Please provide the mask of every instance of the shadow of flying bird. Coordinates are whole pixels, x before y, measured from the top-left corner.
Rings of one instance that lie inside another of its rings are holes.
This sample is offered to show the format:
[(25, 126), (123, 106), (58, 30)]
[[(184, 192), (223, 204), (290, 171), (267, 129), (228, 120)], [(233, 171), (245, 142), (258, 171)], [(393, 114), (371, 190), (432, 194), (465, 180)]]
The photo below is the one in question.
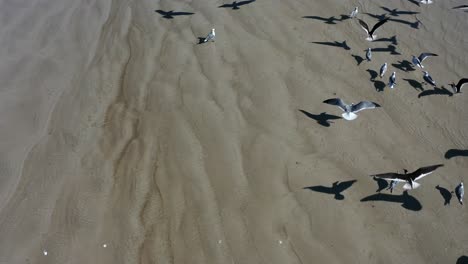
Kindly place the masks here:
[(192, 15), (195, 13), (187, 12), (174, 12), (172, 9), (171, 11), (155, 10), (155, 12), (161, 15), (162, 15), (163, 18), (169, 19), (173, 19), (175, 15), (176, 16)]
[(350, 50), (351, 48), (347, 45), (346, 41), (340, 42), (336, 41), (334, 42), (310, 42), (312, 43), (321, 45), (325, 45), (330, 46), (342, 48), (346, 50)]
[(404, 79), (403, 77), (403, 80), (408, 82), (410, 85), (411, 86), (417, 90), (422, 91), (424, 91), (424, 89), (422, 85), (423, 84), (419, 82), (419, 81), (411, 79)]
[(382, 38), (374, 40), (374, 42), (389, 42), (393, 44), (394, 45), (398, 45), (396, 37), (397, 36), (393, 36), (389, 38)]
[(409, 195), (407, 191), (404, 191), (402, 195), (397, 195), (382, 193), (373, 194), (369, 196), (365, 197), (361, 199), (361, 202), (374, 201), (383, 201), (397, 203), (401, 203), (402, 207), (408, 210), (415, 211), (420, 211), (422, 208), (422, 206), (418, 200), (414, 197), (410, 195)]
[(389, 13), (389, 15), (393, 16), (406, 15), (413, 15), (418, 14), (421, 12), (409, 11), (399, 11), (399, 10), (395, 8), (396, 9), (392, 9), (382, 6), (381, 7), (382, 9)]
[(339, 182), (337, 181), (332, 184), (332, 187), (318, 186), (313, 186), (305, 187), (302, 189), (307, 189), (318, 192), (329, 194), (334, 194), (334, 198), (337, 200), (342, 200), (345, 198), (341, 193), (353, 185), (357, 180), (349, 180), (351, 181)]
[(402, 60), (404, 61), (398, 61), (398, 63), (393, 63), (392, 66), (394, 66), (396, 68), (406, 72), (413, 71), (415, 71), (415, 68), (414, 68), (412, 63), (407, 60)]
[(435, 87), (434, 88), (433, 90), (425, 90), (418, 95), (418, 98), (425, 97), (423, 96), (436, 95), (448, 95), (449, 97), (453, 96), (453, 93), (444, 87), (439, 88)]
[(454, 157), (468, 157), (468, 150), (454, 149), (449, 149), (445, 154), (445, 159), (450, 159)]
[(386, 180), (374, 177), (373, 176), (373, 180), (378, 184), (378, 190), (377, 188), (376, 192), (379, 192), (385, 189), (389, 186), (388, 182)]
[(233, 8), (231, 9), (235, 10), (239, 9), (239, 6), (246, 5), (256, 1), (257, 0), (248, 0), (244, 1), (240, 1), (240, 2), (235, 1), (230, 4), (224, 4), (218, 7), (219, 8)]
[(308, 117), (316, 121), (317, 121), (317, 123), (325, 127), (330, 127), (331, 123), (333, 123), (333, 121), (328, 121), (330, 120), (341, 119), (341, 117), (334, 115), (328, 114), (325, 112), (323, 112), (318, 115), (316, 115), (300, 109), (299, 111), (301, 112)]
[(335, 16), (329, 17), (329, 18), (317, 16), (304, 16), (301, 18), (313, 19), (317, 20), (322, 21), (327, 24), (338, 24), (335, 22), (340, 22), (349, 18), (349, 17), (345, 15), (341, 15), (341, 18), (335, 18)]
[(441, 195), (444, 199), (444, 205), (449, 205), (453, 195), (452, 194), (452, 193), (445, 188), (441, 187), (438, 184), (435, 188), (439, 191)]
[(393, 45), (388, 45), (388, 47), (386, 48), (374, 48), (373, 47), (372, 52), (388, 52), (393, 55), (401, 55), (400, 53), (396, 51), (396, 47)]
[[(408, 25), (413, 28), (418, 29), (419, 27), (420, 22), (417, 20), (414, 22), (412, 22), (401, 19), (389, 18), (388, 16), (388, 21), (395, 22), (403, 24)], [(368, 13), (364, 13), (367, 15), (380, 20), (387, 18), (387, 14), (382, 14), (380, 15)]]

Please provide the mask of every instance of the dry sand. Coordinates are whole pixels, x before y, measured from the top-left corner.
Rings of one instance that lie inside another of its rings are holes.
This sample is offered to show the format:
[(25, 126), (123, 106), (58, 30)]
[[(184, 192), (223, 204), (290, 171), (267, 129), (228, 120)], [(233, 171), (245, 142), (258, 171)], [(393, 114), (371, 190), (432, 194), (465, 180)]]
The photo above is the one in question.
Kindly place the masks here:
[[(385, 14), (381, 6), (421, 12), (415, 15), (395, 16), (377, 32), (379, 37), (388, 38), (396, 35), (398, 56), (384, 52), (374, 52), (372, 61), (358, 65), (352, 55), (364, 57), (366, 48), (387, 48), (390, 42), (367, 42), (356, 20), (345, 20), (330, 24), (303, 16), (339, 17), (350, 12), (355, 6), (340, 0), (320, 1), (257, 1), (235, 10), (217, 7), (230, 1), (159, 1), (59, 0), (21, 1), (6, 0), (0, 3), (0, 147), (0, 263), (367, 263), (455, 263), (460, 256), (468, 254), (468, 211), (454, 199), (447, 207), (436, 185), (452, 190), (466, 175), (468, 160), (466, 156), (444, 157), (448, 149), (468, 149), (468, 94), (423, 96), (404, 79), (422, 81), (421, 69), (405, 72), (392, 66), (422, 52), (435, 52), (441, 56), (427, 59), (424, 64), (438, 84), (445, 86), (468, 74), (468, 13), (450, 8), (465, 3), (461, 0), (437, 1), (431, 5), (418, 6), (410, 1), (360, 1), (360, 17), (372, 25), (378, 20), (362, 13)], [(422, 180), (422, 187), (409, 192), (414, 201), (402, 207), (401, 184), (392, 196), (378, 197), (398, 202), (360, 200), (376, 193), (377, 184), (367, 175), (409, 169), (444, 162), (444, 167)], [(331, 97), (339, 97), (350, 103), (365, 99), (378, 102), (383, 108), (361, 112), (355, 121), (334, 120), (329, 127), (322, 126), (299, 111), (340, 115), (338, 108), (321, 103)], [(397, 72), (397, 88), (377, 92), (367, 69), (378, 70), (385, 61), (390, 65), (384, 83), (393, 71)], [(331, 186), (334, 181), (358, 180), (343, 193), (345, 200), (334, 200), (333, 195), (302, 189), (314, 185)], [(205, 36), (213, 26), (217, 31), (217, 42), (196, 46), (197, 38)], [(165, 19), (155, 9), (191, 12), (196, 14)], [(311, 42), (345, 41), (351, 50)], [(409, 22), (421, 21), (419, 29), (412, 28)]]

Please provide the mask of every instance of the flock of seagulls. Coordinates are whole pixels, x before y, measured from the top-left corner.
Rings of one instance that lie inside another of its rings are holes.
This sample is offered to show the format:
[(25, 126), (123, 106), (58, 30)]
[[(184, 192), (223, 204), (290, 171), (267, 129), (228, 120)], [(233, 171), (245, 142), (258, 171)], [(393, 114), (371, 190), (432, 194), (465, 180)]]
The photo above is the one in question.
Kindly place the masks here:
[[(409, 174), (405, 169), (403, 174), (397, 173), (387, 173), (370, 175), (375, 178), (390, 181), (388, 189), (392, 193), (399, 182), (404, 182), (403, 190), (412, 190), (417, 188), (421, 185), (417, 181), (433, 172), (440, 167), (445, 166), (442, 164), (439, 164), (420, 168)], [(357, 113), (360, 111), (380, 107), (377, 103), (365, 100), (355, 104), (346, 104), (341, 98), (333, 98), (323, 101), (323, 103), (336, 106), (343, 111), (341, 116), (346, 120), (353, 120), (358, 117)], [(366, 33), (366, 41), (375, 41), (377, 37), (376, 30), (380, 28), (385, 24), (390, 21), (390, 18), (385, 16), (380, 20), (371, 28), (366, 22), (361, 19), (357, 18), (359, 13), (359, 8), (355, 7), (348, 17), (352, 19), (356, 18), (359, 24)], [(411, 60), (413, 65), (422, 69), (425, 67), (421, 64), (429, 57), (434, 57), (439, 55), (427, 52), (421, 54), (417, 57), (413, 55)], [(455, 93), (460, 93), (464, 84), (468, 83), (468, 78), (462, 78), (457, 84), (453, 83), (451, 85)], [(460, 203), (463, 204), (464, 188), (463, 181), (456, 187), (455, 192)], [(214, 42), (216, 36), (214, 27), (209, 34), (204, 38), (200, 38), (200, 43)], [(336, 181), (333, 186), (326, 192), (333, 192), (339, 189), (344, 189), (350, 187), (352, 182), (345, 184), (339, 184)], [(436, 83), (427, 70), (423, 72), (423, 78), (426, 83), (436, 87)], [(397, 85), (396, 76), (396, 72), (393, 72), (389, 78), (388, 87), (393, 89)], [(388, 68), (388, 64), (386, 61), (380, 68), (379, 74), (380, 78), (383, 78)], [(372, 61), (372, 48), (366, 49), (366, 60)], [(468, 6), (460, 6), (453, 9), (468, 10)], [(431, 4), (432, 0), (420, 0), (424, 4)], [(241, 3), (234, 2), (232, 5), (236, 7)], [(173, 15), (172, 11), (164, 15)], [(249, 3), (254, 1), (247, 1), (241, 2)], [(321, 191), (326, 187), (321, 187)], [(396, 12), (396, 10), (391, 10), (389, 11)], [(338, 188), (342, 186), (346, 187)]]

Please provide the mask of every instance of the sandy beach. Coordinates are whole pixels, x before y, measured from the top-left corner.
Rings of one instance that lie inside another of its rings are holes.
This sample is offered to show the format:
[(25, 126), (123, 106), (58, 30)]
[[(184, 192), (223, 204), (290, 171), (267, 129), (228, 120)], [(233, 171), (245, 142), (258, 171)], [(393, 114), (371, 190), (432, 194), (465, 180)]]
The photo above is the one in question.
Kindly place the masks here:
[[(468, 88), (453, 96), (450, 84), (468, 76), (468, 12), (451, 8), (468, 3), (461, 0), (438, 1), (426, 6), (413, 0), (343, 2), (336, 0), (299, 1), (258, 0), (233, 8), (230, 1), (179, 1), (63, 0), (15, 1), (0, 2), (0, 264), (39, 263), (143, 263), (242, 263), (466, 263), (468, 256), (468, 210), (454, 195), (446, 205), (440, 187), (452, 192), (461, 181), (468, 183)], [(403, 193), (402, 183), (391, 193), (369, 175), (407, 170), (440, 163), (445, 166), (419, 181), (422, 187)], [(356, 121), (343, 120), (339, 108), (322, 103), (328, 98), (340, 98), (351, 104), (367, 99), (382, 107), (359, 112)], [(345, 17), (358, 5), (358, 18), (372, 26), (386, 15), (390, 20), (377, 30), (377, 40), (370, 43), (356, 20)], [(424, 82), (422, 70), (411, 64), (411, 56), (426, 52), (438, 53), (422, 63), (437, 83), (436, 89)], [(215, 27), (216, 41), (197, 44)], [(397, 85), (393, 90), (386, 86), (391, 73), (396, 71)], [(377, 77), (380, 66), (387, 61), (389, 69), (383, 78)], [(334, 195), (332, 184), (346, 186), (339, 195)], [(371, 62), (364, 59), (367, 47), (373, 50)]]

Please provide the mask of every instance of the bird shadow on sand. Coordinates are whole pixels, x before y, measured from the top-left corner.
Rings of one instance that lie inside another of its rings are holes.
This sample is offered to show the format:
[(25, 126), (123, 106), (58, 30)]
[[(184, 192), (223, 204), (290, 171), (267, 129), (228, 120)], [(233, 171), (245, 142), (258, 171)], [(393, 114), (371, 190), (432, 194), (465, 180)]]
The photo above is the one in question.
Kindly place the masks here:
[(398, 61), (398, 63), (393, 63), (392, 66), (394, 66), (396, 68), (406, 72), (413, 71), (415, 71), (415, 69), (412, 64), (412, 63), (407, 60), (401, 60), (403, 61)]
[(341, 193), (353, 185), (357, 180), (352, 180), (348, 181), (342, 182), (337, 181), (332, 184), (332, 187), (320, 186), (313, 186), (305, 187), (302, 189), (307, 189), (313, 191), (329, 194), (333, 194), (335, 199), (338, 200), (344, 200), (345, 198)]
[(313, 16), (303, 16), (302, 18), (312, 19), (322, 21), (327, 24), (338, 24), (335, 22), (341, 22), (345, 20), (349, 19), (349, 16), (345, 15), (341, 15), (341, 18), (337, 18), (334, 16), (326, 18), (327, 17)]
[(413, 79), (407, 79), (403, 78), (403, 80), (408, 82), (410, 86), (411, 86), (418, 91), (424, 91), (424, 89), (421, 82), (418, 81)]
[(257, 0), (248, 0), (246, 1), (241, 1), (239, 2), (235, 1), (230, 4), (224, 4), (220, 6), (217, 7), (219, 8), (233, 8), (231, 9), (236, 10), (240, 9), (239, 6), (246, 5), (256, 1)]
[(378, 74), (376, 71), (369, 69), (365, 70), (370, 74), (370, 81), (374, 84), (374, 88), (375, 88), (377, 92), (381, 92), (385, 90), (386, 85), (383, 81), (379, 80), (376, 80), (377, 76), (378, 78)]
[(453, 195), (452, 194), (450, 191), (443, 187), (440, 187), (438, 184), (435, 188), (439, 191), (444, 200), (444, 205), (449, 205)]
[(389, 185), (387, 181), (383, 179), (375, 177), (373, 177), (373, 180), (376, 181), (376, 182), (378, 186), (378, 190), (377, 188), (376, 192), (380, 192), (388, 187)]
[(387, 13), (392, 16), (409, 15), (413, 15), (418, 14), (421, 12), (409, 11), (400, 11), (397, 9), (391, 9), (387, 7), (381, 6), (380, 6), (384, 11), (389, 12)]
[(398, 43), (396, 37), (397, 36), (393, 36), (389, 38), (380, 38), (372, 41), (375, 42), (389, 42), (393, 45), (398, 45)]
[(341, 119), (341, 117), (334, 115), (328, 114), (325, 112), (323, 112), (318, 115), (313, 114), (301, 109), (298, 110), (308, 117), (316, 121), (317, 121), (317, 123), (325, 127), (330, 127), (331, 123), (335, 123), (332, 121), (328, 121), (331, 120)]
[(357, 65), (359, 66), (364, 60), (365, 59), (358, 55), (351, 55), (356, 61)]
[[(420, 24), (420, 22), (419, 21), (411, 22), (406, 20), (393, 18), (389, 18), (389, 22), (390, 21), (403, 24), (408, 25), (413, 28), (418, 29)], [(383, 14), (379, 15), (368, 13), (364, 13), (366, 14), (369, 16), (370, 16), (379, 20), (382, 20), (388, 17), (387, 14)]]
[(436, 87), (435, 86), (433, 90), (425, 90), (421, 92), (418, 96), (418, 98), (425, 97), (423, 96), (438, 95), (448, 95), (449, 97), (453, 96), (453, 93), (444, 87), (438, 88)]
[(399, 195), (388, 194), (382, 193), (373, 194), (369, 196), (365, 197), (361, 199), (361, 202), (374, 201), (383, 201), (397, 203), (401, 203), (402, 207), (408, 210), (415, 211), (420, 211), (422, 208), (422, 206), (418, 200), (414, 197), (410, 195), (409, 195), (407, 191), (404, 191), (403, 194)]
[(464, 157), (468, 157), (468, 150), (454, 149), (449, 149), (445, 154), (445, 159), (450, 159), (454, 157), (460, 157), (458, 156)]
[(372, 52), (388, 52), (393, 55), (401, 55), (400, 53), (396, 51), (396, 46), (392, 45), (389, 45), (385, 48), (374, 48), (373, 47)]
[(333, 42), (310, 42), (312, 43), (322, 45), (330, 46), (335, 47), (342, 48), (346, 50), (350, 50), (351, 48), (347, 45), (346, 41), (341, 42), (335, 41)]
[(172, 11), (155, 10), (156, 13), (160, 14), (163, 18), (168, 19), (172, 19), (176, 16), (185, 16), (192, 15), (195, 13), (189, 12), (175, 12), (171, 10)]
[(457, 260), (456, 264), (468, 264), (468, 256), (462, 255), (464, 256), (459, 257)]

